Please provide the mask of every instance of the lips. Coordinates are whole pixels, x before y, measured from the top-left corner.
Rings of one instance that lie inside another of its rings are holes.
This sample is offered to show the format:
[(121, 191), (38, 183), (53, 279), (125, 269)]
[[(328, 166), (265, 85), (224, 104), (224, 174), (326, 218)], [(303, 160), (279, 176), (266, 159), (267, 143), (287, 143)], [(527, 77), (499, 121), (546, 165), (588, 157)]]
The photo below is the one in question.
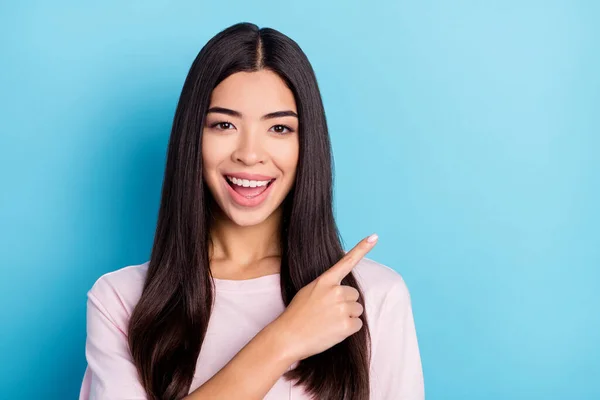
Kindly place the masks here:
[(247, 187), (238, 185), (228, 180), (228, 184), (232, 187), (232, 189), (242, 196), (249, 198), (255, 197), (263, 192), (267, 190), (268, 186), (272, 184), (273, 180), (266, 185), (253, 187), (249, 186)]
[[(230, 198), (237, 204), (244, 207), (256, 207), (265, 201), (272, 189), (275, 179), (271, 180), (266, 186), (260, 187), (241, 187), (232, 183), (224, 175), (225, 184)], [(273, 178), (268, 178), (266, 179), (255, 179), (258, 180), (268, 180)], [(240, 178), (244, 180), (249, 178)], [(235, 175), (228, 175), (233, 176), (238, 177)]]

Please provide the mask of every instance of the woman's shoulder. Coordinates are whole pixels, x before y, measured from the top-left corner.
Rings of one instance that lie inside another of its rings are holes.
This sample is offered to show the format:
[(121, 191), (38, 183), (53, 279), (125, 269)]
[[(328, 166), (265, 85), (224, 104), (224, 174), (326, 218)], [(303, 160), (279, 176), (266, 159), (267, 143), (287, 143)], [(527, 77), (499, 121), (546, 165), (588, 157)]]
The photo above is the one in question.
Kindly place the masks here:
[[(88, 298), (102, 307), (108, 312), (118, 314), (123, 318), (130, 316), (141, 296), (148, 268), (149, 261), (142, 264), (130, 265), (105, 273), (98, 278), (88, 292)], [(400, 273), (388, 266), (365, 257), (357, 263), (352, 272), (359, 284), (368, 308), (379, 309), (387, 302), (400, 303), (410, 302), (410, 295), (404, 279)]]
[(365, 298), (365, 304), (370, 308), (378, 309), (386, 302), (403, 303), (407, 302), (410, 303), (410, 296), (408, 288), (402, 275), (394, 269), (388, 266), (365, 257), (357, 263), (352, 272), (357, 280)]
[(364, 291), (369, 291), (373, 290), (378, 292), (391, 290), (400, 288), (405, 285), (404, 279), (400, 273), (388, 266), (365, 257), (363, 257), (357, 264), (352, 271), (356, 277), (363, 286)]
[[(130, 265), (103, 274), (97, 279), (87, 293), (88, 299), (112, 314), (118, 314), (124, 318), (130, 316), (141, 296), (144, 284), (149, 262), (136, 265)], [(113, 316), (117, 319), (116, 315)]]

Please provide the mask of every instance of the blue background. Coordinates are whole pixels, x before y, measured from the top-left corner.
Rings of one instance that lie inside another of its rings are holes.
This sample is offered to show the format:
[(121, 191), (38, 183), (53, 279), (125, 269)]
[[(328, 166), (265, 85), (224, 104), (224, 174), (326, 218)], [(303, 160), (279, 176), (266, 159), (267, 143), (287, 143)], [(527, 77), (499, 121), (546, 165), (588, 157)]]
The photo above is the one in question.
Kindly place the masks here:
[(60, 1), (3, 2), (0, 8), (0, 304), (0, 398), (76, 399), (85, 367), (85, 293), (102, 273), (148, 260), (154, 228), (169, 131), (179, 93), (192, 60), (210, 37), (235, 22), (248, 21), (280, 30), (298, 42), (314, 65), (324, 99), (336, 161), (336, 215), (347, 249), (372, 231), (380, 234), (380, 242), (368, 256), (401, 272), (411, 292), (429, 399), (600, 399), (600, 212), (600, 138), (600, 2), (590, 1), (387, 1), (217, 2), (119, 1)]

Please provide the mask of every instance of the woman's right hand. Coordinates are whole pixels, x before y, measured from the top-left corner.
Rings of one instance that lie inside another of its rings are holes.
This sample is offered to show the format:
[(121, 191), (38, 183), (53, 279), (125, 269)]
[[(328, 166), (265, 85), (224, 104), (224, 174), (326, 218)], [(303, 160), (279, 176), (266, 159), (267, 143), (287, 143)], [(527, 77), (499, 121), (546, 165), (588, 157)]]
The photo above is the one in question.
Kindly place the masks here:
[(322, 352), (339, 343), (349, 336), (360, 330), (363, 324), (359, 317), (364, 312), (361, 304), (357, 302), (359, 295), (359, 291), (350, 286), (341, 285), (341, 281), (349, 274), (356, 265), (376, 244), (377, 235), (370, 235), (375, 239), (370, 243), (367, 237), (361, 241), (338, 262), (309, 284), (299, 290), (286, 309), (276, 320), (271, 323), (283, 343), (286, 353), (294, 362)]

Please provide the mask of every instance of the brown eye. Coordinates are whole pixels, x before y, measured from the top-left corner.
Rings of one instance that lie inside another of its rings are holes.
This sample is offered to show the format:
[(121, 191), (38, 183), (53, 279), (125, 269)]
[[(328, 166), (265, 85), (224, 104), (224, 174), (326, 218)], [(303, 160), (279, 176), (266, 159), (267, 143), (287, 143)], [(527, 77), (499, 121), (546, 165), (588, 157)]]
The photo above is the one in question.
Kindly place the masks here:
[(218, 122), (211, 125), (211, 128), (216, 128), (220, 130), (227, 130), (231, 127), (233, 126), (232, 123), (225, 121), (220, 121), (222, 122)]
[[(275, 132), (282, 135), (284, 134), (293, 132), (293, 130), (289, 127), (285, 125), (276, 125), (272, 127), (275, 128)], [(287, 132), (284, 131), (287, 129)]]

